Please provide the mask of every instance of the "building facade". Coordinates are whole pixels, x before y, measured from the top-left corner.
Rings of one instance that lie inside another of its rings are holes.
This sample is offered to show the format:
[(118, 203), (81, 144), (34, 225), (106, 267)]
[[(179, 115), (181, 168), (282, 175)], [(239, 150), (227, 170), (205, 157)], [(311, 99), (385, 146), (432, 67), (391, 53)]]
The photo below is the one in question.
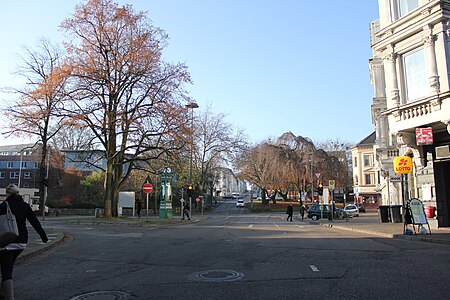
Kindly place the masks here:
[(359, 203), (376, 204), (381, 205), (382, 203), (380, 195), (377, 191), (378, 177), (379, 172), (375, 168), (374, 150), (375, 140), (375, 131), (351, 148), (352, 158), (353, 189), (356, 202)]
[(10, 184), (14, 184), (21, 188), (27, 188), (34, 189), (39, 187), (40, 178), (39, 177), (39, 170), (41, 155), (41, 149), (40, 145), (30, 144), (18, 144), (20, 145), (0, 146), (0, 187), (4, 188)]
[(214, 183), (215, 191), (215, 196), (224, 196), (230, 194), (234, 192), (240, 193), (244, 193), (247, 189), (247, 185), (244, 181), (237, 179), (232, 170), (228, 168), (217, 168), (215, 176), (215, 185)]
[[(378, 185), (384, 203), (394, 203), (400, 199), (417, 198), (423, 200), (425, 205), (437, 207), (436, 226), (443, 227), (450, 227), (450, 115), (450, 0), (379, 0), (379, 20), (373, 21), (370, 26), (373, 55), (369, 62), (371, 79), (374, 90), (374, 97), (372, 103), (372, 120), (376, 128), (375, 156), (376, 162), (375, 168), (380, 174)], [(393, 157), (405, 155), (412, 157), (414, 165), (412, 172), (403, 178), (404, 183), (400, 182), (393, 172)]]

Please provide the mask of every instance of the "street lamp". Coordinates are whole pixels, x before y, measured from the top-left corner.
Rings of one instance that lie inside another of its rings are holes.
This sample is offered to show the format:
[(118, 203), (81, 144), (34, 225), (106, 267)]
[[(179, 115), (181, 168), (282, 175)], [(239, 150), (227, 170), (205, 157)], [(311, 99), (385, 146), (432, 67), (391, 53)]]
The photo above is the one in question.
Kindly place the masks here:
[[(191, 109), (191, 140), (190, 159), (189, 179), (190, 180), (189, 184), (193, 184), (192, 180), (192, 172), (193, 154), (193, 143), (194, 145), (193, 138), (193, 128), (194, 114), (194, 110), (195, 108), (199, 108), (198, 104), (194, 102), (193, 102), (186, 104), (186, 107)], [(192, 195), (189, 195), (189, 206), (190, 210), (189, 215), (192, 216)]]

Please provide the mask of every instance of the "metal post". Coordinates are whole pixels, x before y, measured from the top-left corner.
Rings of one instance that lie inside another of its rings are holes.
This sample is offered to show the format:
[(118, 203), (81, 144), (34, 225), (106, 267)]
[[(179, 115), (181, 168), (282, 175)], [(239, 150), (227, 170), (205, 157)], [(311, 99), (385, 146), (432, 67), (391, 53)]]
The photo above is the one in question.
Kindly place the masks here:
[[(194, 185), (193, 184), (192, 180), (192, 173), (193, 153), (193, 143), (194, 145), (193, 138), (193, 131), (194, 109), (199, 107), (197, 103), (196, 103), (193, 102), (186, 105), (187, 108), (191, 108), (191, 140), (190, 159), (190, 163), (189, 176), (190, 184)], [(192, 197), (190, 194), (189, 198), (189, 202), (190, 210), (189, 212), (191, 218), (192, 216)]]
[(147, 217), (149, 216), (149, 193), (146, 193), (146, 203)]

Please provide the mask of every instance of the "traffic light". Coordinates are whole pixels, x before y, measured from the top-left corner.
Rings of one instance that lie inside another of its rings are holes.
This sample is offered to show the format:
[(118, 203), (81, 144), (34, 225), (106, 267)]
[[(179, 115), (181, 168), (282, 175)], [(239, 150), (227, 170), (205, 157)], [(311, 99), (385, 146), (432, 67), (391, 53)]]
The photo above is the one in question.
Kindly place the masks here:
[(319, 195), (323, 195), (323, 184), (321, 183), (319, 183), (318, 188), (318, 193)]
[(187, 187), (187, 193), (189, 197), (192, 197), (193, 187), (192, 183), (191, 185), (190, 183)]

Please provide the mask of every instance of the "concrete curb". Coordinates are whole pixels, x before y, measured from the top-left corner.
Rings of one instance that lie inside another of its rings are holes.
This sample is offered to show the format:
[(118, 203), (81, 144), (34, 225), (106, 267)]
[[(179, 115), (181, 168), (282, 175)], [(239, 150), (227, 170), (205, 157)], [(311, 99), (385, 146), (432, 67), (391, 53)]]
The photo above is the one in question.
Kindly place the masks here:
[(58, 232), (58, 234), (56, 238), (50, 242), (43, 244), (39, 247), (32, 249), (28, 249), (26, 248), (22, 254), (17, 258), (16, 262), (19, 263), (43, 253), (52, 249), (67, 242), (71, 238), (70, 234), (66, 233)]
[(353, 227), (349, 227), (326, 223), (319, 223), (318, 225), (324, 227), (350, 231), (368, 234), (388, 238), (392, 238), (404, 240), (420, 242), (424, 242), (450, 245), (450, 240), (442, 239), (437, 238), (432, 235), (412, 235), (394, 234), (384, 233), (372, 230), (361, 229)]
[(394, 238), (396, 236), (393, 234), (383, 233), (370, 230), (361, 229), (353, 227), (340, 226), (338, 225), (326, 223), (319, 223), (319, 226), (338, 229), (340, 230), (344, 230), (362, 233), (374, 235), (382, 237), (390, 238)]

